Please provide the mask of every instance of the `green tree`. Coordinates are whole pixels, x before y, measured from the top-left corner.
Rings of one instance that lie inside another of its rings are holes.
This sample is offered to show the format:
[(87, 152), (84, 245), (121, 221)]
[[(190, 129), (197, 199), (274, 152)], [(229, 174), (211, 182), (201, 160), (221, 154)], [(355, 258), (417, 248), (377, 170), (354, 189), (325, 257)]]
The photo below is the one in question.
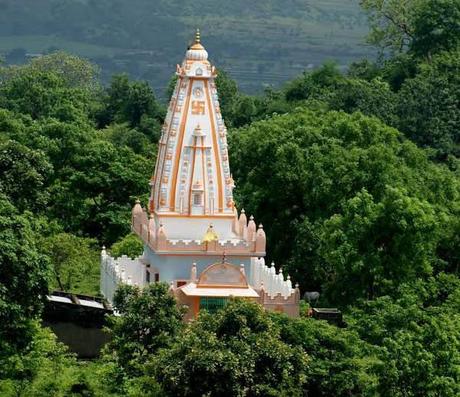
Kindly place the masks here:
[(30, 344), (33, 336), (32, 322), (39, 317), (48, 291), (49, 265), (48, 259), (40, 252), (32, 226), (28, 218), (32, 217), (31, 212), (21, 216), (15, 207), (7, 201), (4, 195), (0, 195), (0, 374), (4, 376), (3, 371), (8, 371), (10, 358), (25, 351)]
[(379, 46), (383, 49), (388, 49), (394, 52), (401, 52), (407, 50), (413, 39), (414, 35), (414, 27), (413, 25), (414, 15), (419, 6), (424, 0), (360, 0), (360, 3), (364, 10), (368, 13), (371, 30), (368, 38), (371, 43)]
[(240, 127), (249, 124), (253, 120), (257, 113), (256, 101), (254, 97), (249, 96), (245, 95), (239, 95), (239, 97), (234, 101), (232, 111), (231, 124), (235, 127)]
[(371, 27), (371, 32), (368, 37), (370, 42), (378, 45), (383, 49), (389, 49), (396, 53), (400, 53), (408, 50), (418, 58), (429, 58), (434, 54), (445, 50), (449, 51), (457, 49), (460, 35), (460, 1), (454, 0), (361, 0), (360, 4), (368, 14)]
[(460, 109), (458, 105), (460, 98), (460, 76), (458, 72), (460, 67), (460, 50), (449, 53), (443, 53), (433, 57), (432, 62), (420, 65), (420, 72), (413, 78), (406, 80), (402, 86), (398, 96), (397, 112), (399, 116), (399, 128), (411, 139), (421, 146), (435, 149), (435, 157), (444, 160), (450, 155), (460, 157), (460, 135), (458, 127), (460, 120)]
[(324, 94), (320, 99), (328, 104), (329, 108), (333, 110), (342, 110), (348, 113), (359, 111), (366, 115), (377, 117), (388, 125), (396, 126), (397, 122), (396, 109), (397, 97), (391, 90), (389, 85), (379, 78), (369, 81), (354, 79), (345, 79), (341, 82), (332, 90)]
[[(229, 135), (230, 153), (233, 174), (238, 188), (235, 192), (238, 206), (255, 215), (256, 219), (265, 225), (270, 256), (295, 280), (300, 282), (303, 289), (316, 290), (333, 277), (334, 271), (328, 264), (327, 249), (321, 250), (329, 237), (323, 225), (331, 218), (344, 215), (344, 205), (364, 188), (372, 197), (375, 205), (384, 207), (382, 216), (400, 211), (400, 215), (417, 218), (420, 209), (420, 217), (428, 222), (419, 226), (428, 228), (413, 237), (411, 226), (398, 225), (398, 216), (390, 216), (379, 232), (380, 236), (387, 234), (387, 247), (397, 243), (398, 239), (420, 243), (424, 259), (419, 263), (417, 254), (412, 256), (410, 243), (398, 255), (394, 250), (392, 255), (404, 257), (415, 271), (414, 276), (423, 275), (427, 259), (432, 267), (440, 260), (435, 254), (443, 239), (452, 235), (452, 225), (458, 214), (459, 187), (457, 177), (445, 168), (430, 162), (425, 152), (403, 138), (402, 134), (374, 118), (369, 118), (357, 113), (350, 115), (340, 112), (328, 112), (321, 109), (317, 110), (296, 109), (288, 114), (252, 124)], [(411, 216), (410, 204), (406, 215), (404, 208), (398, 209), (391, 201), (389, 193), (392, 189), (407, 192), (407, 198), (415, 207), (415, 212)], [(366, 223), (356, 225), (357, 230), (348, 229), (344, 221), (338, 228), (348, 239), (354, 233), (363, 233), (363, 243), (377, 237), (366, 235)], [(459, 261), (453, 255), (447, 262)], [(369, 265), (363, 259), (363, 267)], [(357, 256), (357, 261), (364, 258)]]
[(234, 396), (302, 396), (302, 387), (306, 380), (305, 374), (307, 363), (307, 356), (297, 347), (290, 346), (279, 339), (279, 329), (262, 307), (255, 303), (237, 300), (228, 303), (226, 307), (215, 314), (202, 313), (196, 321), (190, 324), (171, 347), (161, 350), (153, 360), (154, 373), (167, 394), (173, 396), (219, 396), (223, 395)]
[(413, 40), (410, 47), (411, 51), (418, 57), (429, 58), (434, 54), (445, 51), (457, 50), (460, 42), (460, 0), (424, 0), (420, 5), (415, 14), (413, 24)]
[(169, 285), (162, 283), (154, 283), (143, 289), (136, 287), (125, 285), (119, 287), (114, 298), (114, 306), (121, 316), (114, 316), (110, 317), (109, 329), (111, 340), (108, 344), (105, 351), (106, 359), (111, 361), (115, 364), (113, 374), (115, 383), (122, 384), (122, 378), (142, 376), (144, 370), (144, 366), (148, 359), (161, 348), (169, 345), (182, 328), (182, 314), (177, 306), (175, 298), (169, 291)]
[(361, 339), (357, 332), (331, 325), (325, 322), (309, 318), (290, 319), (285, 316), (274, 315), (274, 319), (281, 325), (280, 339), (289, 345), (301, 347), (310, 358), (309, 364), (306, 368), (307, 374), (307, 381), (304, 387), (304, 395), (325, 396), (375, 396), (379, 382), (378, 374), (382, 363), (378, 357), (378, 351), (375, 347)]
[[(285, 97), (291, 108), (299, 105), (312, 108), (312, 101), (319, 101), (323, 103), (331, 110), (342, 110), (348, 113), (359, 111), (370, 116), (376, 116), (389, 125), (396, 125), (396, 96), (387, 83), (378, 76), (381, 72), (375, 65), (373, 71), (365, 72), (363, 68), (369, 69), (372, 65), (356, 64), (355, 70), (351, 69), (348, 76), (342, 74), (335, 63), (325, 63), (322, 67), (308, 73), (306, 72), (301, 76), (288, 83), (284, 89)], [(349, 75), (363, 74), (363, 78)], [(370, 78), (370, 73), (376, 77)], [(363, 70), (358, 71), (358, 67)]]
[(50, 259), (53, 266), (54, 273), (53, 282), (49, 284), (51, 288), (71, 292), (92, 295), (97, 295), (99, 291), (99, 254), (95, 247), (96, 243), (94, 240), (80, 237), (65, 233), (61, 233), (44, 238), (43, 245), (44, 251)]
[(326, 90), (333, 90), (339, 83), (343, 81), (344, 77), (339, 70), (336, 63), (332, 62), (326, 62), (319, 68), (309, 73), (305, 71), (302, 75), (288, 83), (285, 89), (285, 96), (288, 101), (297, 101), (309, 99), (317, 99)]
[(83, 88), (70, 86), (66, 79), (59, 74), (53, 72), (34, 69), (30, 69), (25, 66), (16, 71), (10, 76), (6, 73), (0, 73), (0, 106), (11, 111), (28, 115), (35, 119), (51, 117), (64, 121), (75, 121), (83, 118), (87, 118), (90, 111), (94, 106), (93, 96), (89, 91)]
[[(45, 213), (43, 200), (49, 196), (47, 216), (58, 221), (66, 232), (98, 238), (101, 243), (110, 244), (129, 232), (130, 209), (135, 198), (147, 193), (143, 182), (149, 179), (155, 154), (155, 148), (150, 137), (143, 130), (143, 118), (136, 128), (128, 128), (124, 125), (113, 125), (101, 131), (94, 128), (93, 112), (98, 102), (104, 103), (104, 99), (95, 99), (96, 92), (72, 84), (63, 77), (59, 65), (47, 68), (32, 68), (27, 65), (14, 71), (0, 87), (0, 105), (8, 110), (0, 110), (0, 130), (5, 137), (18, 142), (32, 151), (25, 157), (26, 149), (21, 149), (23, 155), (36, 170), (44, 164), (31, 164), (39, 160), (38, 154), (33, 157), (32, 153), (43, 153), (43, 161), (47, 160), (52, 166), (52, 173), (48, 171), (41, 182), (30, 167), (25, 174), (25, 159), (12, 163), (13, 155), (5, 160), (5, 167), (17, 167), (6, 172), (5, 177), (12, 179), (14, 173), (22, 172), (18, 177), (36, 177), (36, 186), (27, 186), (30, 198), (37, 198), (33, 209), (37, 210), (39, 204)], [(153, 104), (150, 93), (146, 92), (145, 97)], [(134, 85), (128, 81), (128, 87)], [(63, 71), (68, 66), (62, 65)], [(17, 205), (23, 205), (19, 200)]]
[(371, 81), (376, 78), (380, 76), (380, 68), (376, 63), (371, 61), (367, 59), (361, 59), (363, 60), (352, 62), (348, 68), (347, 75), (353, 78), (362, 79), (367, 81)]
[(384, 364), (379, 369), (379, 395), (408, 396), (456, 396), (459, 392), (459, 375), (457, 370), (460, 360), (460, 334), (459, 330), (460, 282), (457, 276), (440, 273), (437, 277), (430, 278), (425, 281), (419, 280), (401, 285), (397, 290), (393, 299), (387, 296), (371, 301), (361, 302), (352, 312), (348, 327), (359, 334), (360, 338), (379, 347), (379, 357)]
[(62, 178), (54, 188), (55, 194), (55, 202), (51, 209), (56, 217), (62, 217), (62, 221), (68, 230), (81, 231), (90, 236), (97, 236), (102, 242), (110, 244), (128, 232), (130, 223), (130, 212), (135, 198), (147, 194), (146, 184), (151, 174), (152, 161), (136, 154), (128, 147), (117, 148), (109, 142), (102, 140), (93, 140), (75, 157), (71, 168), (65, 169)]
[(111, 255), (115, 257), (119, 257), (123, 255), (126, 255), (133, 258), (137, 257), (142, 254), (143, 250), (143, 243), (138, 236), (133, 233), (130, 233), (112, 245), (111, 250), (110, 248)]
[(52, 72), (63, 78), (69, 87), (82, 88), (93, 90), (99, 89), (100, 85), (98, 80), (99, 70), (97, 66), (86, 59), (60, 51), (58, 51), (33, 59), (30, 63), (28, 67), (33, 70)]
[(324, 223), (324, 229), (321, 236), (320, 251), (325, 261), (325, 266), (330, 269), (329, 279), (325, 287), (327, 293), (333, 296), (335, 302), (352, 303), (358, 298), (373, 299), (377, 296), (390, 293), (401, 283), (431, 274), (435, 255), (435, 249), (440, 237), (443, 214), (437, 214), (434, 206), (408, 195), (403, 189), (387, 188), (380, 202), (376, 202), (372, 196), (365, 191), (360, 192), (343, 206), (343, 214), (333, 216)]
[(10, 140), (0, 141), (0, 191), (7, 196), (10, 201), (15, 203), (16, 207), (20, 210), (41, 211), (45, 209), (49, 199), (49, 193), (47, 189), (52, 170), (51, 166), (43, 152), (30, 149), (16, 141)]
[[(5, 397), (25, 397), (32, 396), (36, 397), (59, 396), (75, 396), (96, 397), (115, 396), (103, 382), (103, 376), (106, 369), (99, 361), (89, 362), (77, 361), (74, 355), (69, 353), (67, 347), (60, 343), (52, 331), (42, 327), (36, 322), (31, 322), (31, 331), (33, 338), (29, 348), (23, 353), (9, 358), (10, 371), (7, 377), (0, 377), (0, 394)], [(136, 394), (128, 394), (132, 397)]]
[(132, 149), (134, 153), (139, 154), (150, 159), (156, 152), (156, 147), (149, 138), (142, 132), (137, 129), (131, 128), (125, 123), (123, 124), (112, 124), (108, 126), (103, 130), (105, 138), (118, 147), (126, 146)]
[(100, 126), (104, 126), (112, 122), (127, 123), (132, 128), (138, 128), (153, 140), (159, 138), (159, 133), (164, 115), (164, 110), (157, 101), (153, 91), (146, 82), (136, 81), (130, 81), (127, 75), (123, 74), (113, 76), (110, 86), (106, 89), (106, 94), (104, 108), (98, 116)]
[(61, 51), (58, 51), (33, 59), (26, 65), (19, 67), (14, 67), (4, 68), (2, 71), (5, 77), (10, 77), (37, 72), (42, 72), (46, 73), (50, 72), (57, 75), (65, 81), (66, 85), (70, 87), (91, 89), (93, 90), (99, 88), (98, 76), (99, 72), (97, 66), (91, 63), (87, 60)]

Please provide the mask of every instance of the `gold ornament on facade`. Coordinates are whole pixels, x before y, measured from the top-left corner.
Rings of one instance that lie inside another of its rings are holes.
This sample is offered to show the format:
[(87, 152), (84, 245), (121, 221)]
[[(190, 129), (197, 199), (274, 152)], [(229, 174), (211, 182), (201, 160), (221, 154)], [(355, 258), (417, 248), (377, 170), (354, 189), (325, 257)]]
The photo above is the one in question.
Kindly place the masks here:
[(205, 102), (203, 101), (192, 101), (192, 115), (204, 115), (205, 113)]
[(212, 223), (207, 230), (203, 238), (203, 242), (207, 243), (215, 241), (218, 241), (218, 236), (216, 232), (214, 231)]

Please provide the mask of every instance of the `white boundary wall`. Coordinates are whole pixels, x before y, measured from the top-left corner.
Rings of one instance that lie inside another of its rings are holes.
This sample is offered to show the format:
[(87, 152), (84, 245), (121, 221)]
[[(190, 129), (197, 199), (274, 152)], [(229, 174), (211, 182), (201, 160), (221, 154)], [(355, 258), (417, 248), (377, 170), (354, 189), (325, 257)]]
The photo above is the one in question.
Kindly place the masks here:
[(252, 258), (251, 262), (250, 283), (255, 289), (261, 289), (262, 287), (271, 298), (275, 297), (279, 294), (286, 299), (296, 292), (292, 287), (292, 283), (289, 275), (285, 281), (281, 268), (277, 274), (274, 263), (272, 261), (271, 267), (266, 266), (264, 258), (260, 258)]
[(104, 247), (101, 253), (101, 268), (100, 291), (105, 298), (111, 303), (113, 303), (113, 298), (118, 285), (123, 284), (144, 286), (146, 282), (146, 267), (142, 260), (143, 256), (132, 259), (124, 255), (118, 258), (114, 258), (107, 254), (107, 253)]

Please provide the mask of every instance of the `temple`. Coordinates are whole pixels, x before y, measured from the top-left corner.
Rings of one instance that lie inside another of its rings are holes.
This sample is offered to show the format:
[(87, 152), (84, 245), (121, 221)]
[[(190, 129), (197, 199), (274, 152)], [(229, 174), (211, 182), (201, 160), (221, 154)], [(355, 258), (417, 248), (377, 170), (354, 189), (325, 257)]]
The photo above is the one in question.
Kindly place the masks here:
[(285, 279), (281, 269), (277, 273), (274, 264), (269, 267), (265, 265), (266, 237), (262, 225), (257, 225), (252, 215), (248, 219), (243, 209), (238, 213), (233, 197), (234, 182), (230, 169), (225, 125), (220, 110), (215, 80), (217, 72), (208, 60), (208, 54), (200, 41), (200, 35), (198, 30), (194, 42), (186, 52), (184, 61), (176, 69), (177, 80), (162, 130), (154, 174), (150, 181), (150, 199), (145, 209), (138, 200), (132, 209), (132, 229), (144, 242), (144, 254), (134, 259), (126, 257), (113, 258), (103, 249), (101, 256), (101, 291), (107, 300), (112, 301), (115, 289), (121, 283), (143, 286), (153, 282), (168, 282), (179, 303), (189, 308), (185, 318), (193, 319), (201, 309), (213, 311), (223, 306), (229, 297), (240, 297), (257, 301), (269, 310), (284, 312), (294, 317), (299, 313), (299, 289), (293, 287), (289, 276)]

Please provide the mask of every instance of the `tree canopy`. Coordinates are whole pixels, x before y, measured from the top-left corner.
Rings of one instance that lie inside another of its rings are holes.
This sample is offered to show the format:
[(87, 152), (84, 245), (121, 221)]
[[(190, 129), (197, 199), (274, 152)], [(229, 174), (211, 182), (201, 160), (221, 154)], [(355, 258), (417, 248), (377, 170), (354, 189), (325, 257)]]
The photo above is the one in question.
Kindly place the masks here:
[[(262, 223), (271, 225), (266, 231), (272, 258), (282, 266), (287, 265), (288, 269), (304, 288), (325, 288), (338, 294), (334, 299), (338, 303), (345, 303), (343, 294), (352, 293), (355, 297), (375, 297), (374, 280), (382, 287), (379, 293), (390, 291), (392, 281), (398, 283), (430, 272), (437, 262), (436, 251), (458, 215), (459, 186), (457, 177), (444, 167), (431, 163), (425, 152), (407, 140), (396, 130), (388, 127), (375, 118), (369, 118), (357, 113), (350, 115), (344, 113), (298, 109), (289, 114), (256, 123), (234, 132), (230, 138), (233, 171), (237, 182), (239, 206), (254, 213)], [(365, 279), (366, 270), (373, 281), (369, 284)], [(341, 274), (347, 278), (340, 286)]]

